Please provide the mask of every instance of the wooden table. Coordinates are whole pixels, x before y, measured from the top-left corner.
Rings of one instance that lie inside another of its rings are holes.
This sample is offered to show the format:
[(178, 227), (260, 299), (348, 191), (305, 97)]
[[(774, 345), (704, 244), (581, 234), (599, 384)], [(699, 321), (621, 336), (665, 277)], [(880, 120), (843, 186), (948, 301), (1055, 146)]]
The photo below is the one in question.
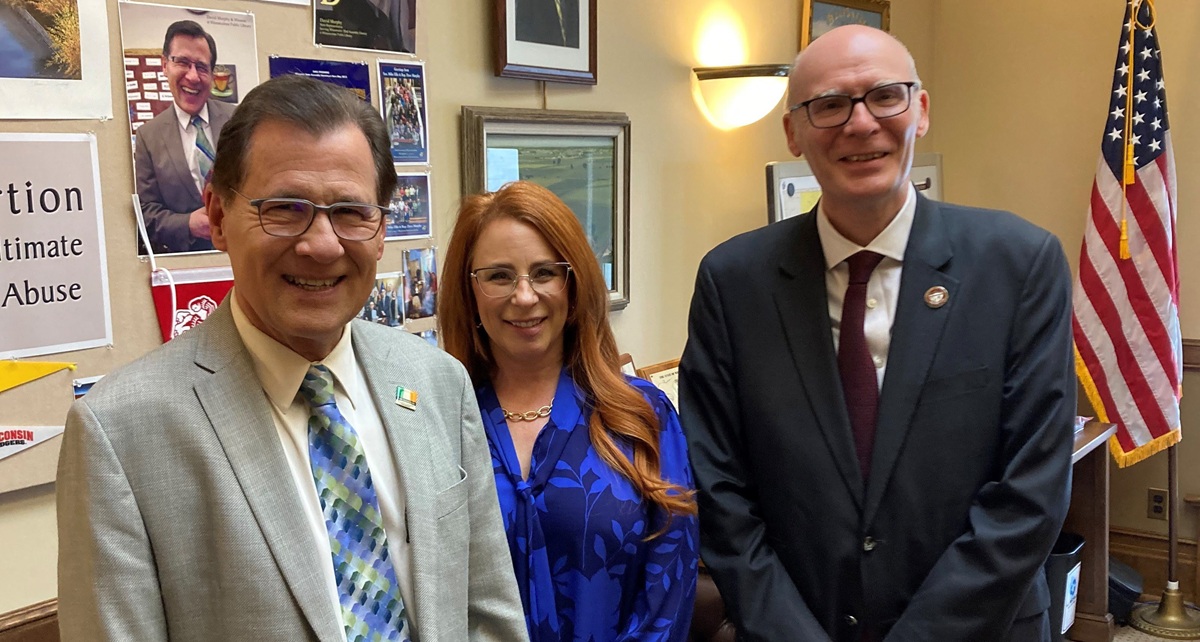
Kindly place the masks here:
[(1080, 642), (1112, 642), (1115, 632), (1112, 615), (1108, 612), (1109, 474), (1109, 452), (1106, 444), (1116, 430), (1116, 425), (1092, 421), (1076, 434), (1072, 458), (1073, 472), (1071, 503), (1064, 530), (1084, 536), (1085, 542), (1081, 555), (1080, 584), (1074, 625), (1067, 633), (1068, 639)]

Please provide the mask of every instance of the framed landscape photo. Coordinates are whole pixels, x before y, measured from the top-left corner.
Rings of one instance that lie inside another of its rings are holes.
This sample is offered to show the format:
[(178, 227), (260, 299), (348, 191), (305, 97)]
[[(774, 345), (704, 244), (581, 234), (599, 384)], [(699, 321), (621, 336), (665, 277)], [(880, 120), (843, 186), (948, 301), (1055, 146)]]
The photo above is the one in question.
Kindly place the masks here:
[(580, 220), (607, 282), (612, 310), (623, 309), (629, 303), (629, 233), (630, 121), (624, 113), (475, 107), (463, 106), (462, 111), (462, 191), (464, 195), (495, 190), (513, 180), (529, 180), (550, 189), (566, 203)]
[(801, 0), (801, 28), (800, 49), (804, 48), (817, 37), (838, 26), (854, 24), (865, 25), (888, 31), (890, 26), (890, 0)]
[(593, 85), (597, 84), (596, 27), (597, 0), (494, 0), (494, 67), (496, 76)]

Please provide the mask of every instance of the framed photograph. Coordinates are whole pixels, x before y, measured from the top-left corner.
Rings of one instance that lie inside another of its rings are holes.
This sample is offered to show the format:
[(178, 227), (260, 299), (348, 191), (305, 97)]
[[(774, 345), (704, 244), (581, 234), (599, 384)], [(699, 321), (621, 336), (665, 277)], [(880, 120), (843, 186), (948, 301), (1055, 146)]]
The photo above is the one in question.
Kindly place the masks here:
[[(807, 161), (794, 160), (766, 163), (767, 185), (768, 223), (773, 223), (809, 212), (815, 207), (821, 195), (821, 189)], [(934, 200), (942, 200), (942, 159), (940, 153), (918, 153), (914, 157), (909, 178), (917, 191), (925, 197)]]
[(596, 17), (598, 0), (493, 0), (495, 4), (494, 65), (496, 76), (592, 85), (597, 84)]
[(464, 106), (462, 110), (462, 191), (463, 195), (494, 190), (513, 180), (528, 180), (549, 188), (569, 206), (581, 222), (607, 282), (612, 310), (622, 309), (629, 304), (629, 274), (630, 120), (622, 113), (474, 107)]
[[(433, 317), (436, 311), (437, 279), (436, 261), (433, 248), (407, 249), (404, 254), (405, 270), (403, 274), (403, 315), (406, 322)], [(419, 332), (420, 328), (411, 328), (410, 331)]]
[(398, 240), (428, 238), (432, 237), (431, 226), (430, 174), (426, 173), (417, 173), (397, 172), (397, 184), (385, 216), (385, 240)]
[(801, 0), (801, 26), (800, 49), (804, 48), (817, 37), (838, 26), (854, 24), (865, 25), (888, 31), (890, 26), (890, 0)]
[(283, 57), (272, 54), (269, 58), (269, 74), (271, 78), (289, 74), (305, 76), (350, 89), (366, 102), (371, 102), (370, 83), (370, 68), (366, 62), (354, 62)]
[(379, 60), (378, 64), (381, 114), (388, 131), (393, 163), (429, 163), (427, 115), (427, 102), (424, 63), (416, 62), (390, 62)]
[(402, 275), (398, 272), (377, 274), (375, 287), (361, 310), (359, 317), (364, 320), (392, 327), (400, 327), (403, 322), (402, 280)]
[(371, 50), (392, 53), (415, 53), (416, 29), (416, 0), (323, 0), (313, 3), (314, 21), (314, 45)]
[(637, 370), (638, 376), (652, 383), (666, 394), (675, 408), (679, 407), (678, 393), (679, 359), (674, 359), (651, 365)]

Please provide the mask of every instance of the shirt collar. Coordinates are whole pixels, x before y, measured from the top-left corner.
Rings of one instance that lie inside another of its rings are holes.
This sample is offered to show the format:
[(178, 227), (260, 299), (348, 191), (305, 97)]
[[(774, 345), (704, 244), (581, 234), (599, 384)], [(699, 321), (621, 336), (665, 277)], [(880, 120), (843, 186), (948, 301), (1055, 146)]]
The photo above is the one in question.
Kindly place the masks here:
[[(182, 109), (172, 100), (172, 107), (175, 111), (177, 119), (182, 129), (186, 130), (191, 125), (192, 116)], [(207, 107), (207, 101), (202, 106), (199, 115), (202, 120), (205, 124), (209, 124), (209, 113)]]
[(819, 202), (817, 210), (817, 226), (819, 239), (823, 250), (827, 270), (831, 270), (852, 255), (863, 250), (869, 250), (902, 263), (914, 218), (916, 201), (916, 189), (909, 184), (908, 195), (904, 204), (889, 224), (865, 247), (861, 247), (838, 232), (830, 222)]
[(328, 356), (317, 362), (311, 362), (264, 333), (253, 324), (241, 309), (236, 296), (231, 292), (230, 296), (232, 312), (236, 328), (251, 357), (254, 367), (264, 391), (270, 400), (277, 408), (285, 410), (293, 403), (308, 368), (315, 363), (324, 364), (332, 373), (335, 380), (335, 388), (339, 387), (354, 408), (355, 399), (363, 399), (358, 377), (354, 376), (357, 365), (351, 338), (351, 323), (347, 323), (340, 339)]

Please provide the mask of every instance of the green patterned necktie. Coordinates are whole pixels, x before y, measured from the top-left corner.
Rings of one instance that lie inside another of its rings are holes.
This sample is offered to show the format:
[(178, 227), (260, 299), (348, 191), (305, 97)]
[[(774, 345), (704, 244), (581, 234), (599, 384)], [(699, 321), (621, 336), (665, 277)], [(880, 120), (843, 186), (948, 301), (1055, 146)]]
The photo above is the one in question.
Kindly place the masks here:
[(409, 642), (410, 638), (406, 613), (389, 552), (378, 501), (359, 437), (337, 408), (333, 393), (333, 376), (325, 365), (312, 365), (301, 383), (300, 393), (311, 408), (308, 430), (310, 461), (315, 484), (330, 540), (335, 578), (348, 642)]
[(191, 120), (191, 124), (196, 130), (194, 155), (195, 153), (197, 163), (203, 182), (207, 183), (215, 156), (213, 148), (203, 128), (204, 120), (198, 115), (194, 115)]

